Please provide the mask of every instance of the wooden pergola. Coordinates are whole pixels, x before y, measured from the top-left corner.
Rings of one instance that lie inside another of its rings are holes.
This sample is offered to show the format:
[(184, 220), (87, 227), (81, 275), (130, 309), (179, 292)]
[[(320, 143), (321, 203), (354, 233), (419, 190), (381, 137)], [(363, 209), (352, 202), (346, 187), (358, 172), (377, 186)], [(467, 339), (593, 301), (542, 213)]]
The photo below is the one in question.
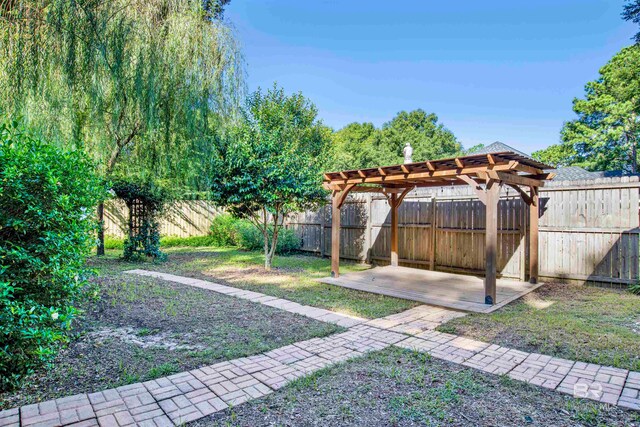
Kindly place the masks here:
[(484, 283), (486, 304), (494, 304), (496, 300), (497, 250), (498, 224), (497, 212), (500, 188), (506, 185), (515, 189), (529, 207), (529, 281), (536, 284), (538, 277), (538, 222), (539, 212), (538, 189), (544, 185), (544, 181), (552, 179), (554, 174), (544, 172), (549, 166), (517, 153), (509, 151), (497, 153), (472, 155), (460, 157), (381, 167), (328, 173), (324, 174), (324, 187), (332, 192), (332, 277), (339, 277), (340, 241), (340, 210), (349, 194), (353, 192), (376, 192), (385, 195), (391, 208), (391, 266), (398, 266), (398, 208), (407, 194), (414, 189), (425, 187), (437, 187), (445, 185), (470, 185), (486, 208), (486, 240), (485, 253), (486, 271)]

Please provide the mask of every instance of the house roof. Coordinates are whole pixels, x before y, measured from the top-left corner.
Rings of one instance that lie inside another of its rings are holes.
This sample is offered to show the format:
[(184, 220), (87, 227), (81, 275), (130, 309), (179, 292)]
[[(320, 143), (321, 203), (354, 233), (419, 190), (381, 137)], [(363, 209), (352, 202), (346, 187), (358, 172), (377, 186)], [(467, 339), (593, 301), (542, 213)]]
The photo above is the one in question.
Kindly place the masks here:
[(591, 172), (581, 167), (575, 166), (568, 166), (552, 170), (556, 174), (555, 181), (573, 180), (594, 179), (601, 177), (600, 173)]
[[(548, 169), (544, 172), (552, 172), (555, 174), (554, 181), (590, 180), (600, 178), (618, 177), (630, 175), (621, 170), (609, 171), (590, 171), (578, 166), (567, 166), (554, 169)], [(501, 142), (497, 141), (472, 153), (473, 154), (489, 154), (509, 151), (532, 160), (534, 159), (529, 155)]]
[(531, 156), (508, 145), (498, 141), (491, 144), (471, 153), (472, 154), (487, 154), (503, 152), (511, 152), (516, 153), (521, 156), (534, 160)]
[(568, 166), (552, 170), (550, 171), (556, 174), (555, 181), (576, 180), (587, 180), (601, 178), (621, 177), (631, 175), (621, 170), (607, 171), (590, 171), (578, 166)]

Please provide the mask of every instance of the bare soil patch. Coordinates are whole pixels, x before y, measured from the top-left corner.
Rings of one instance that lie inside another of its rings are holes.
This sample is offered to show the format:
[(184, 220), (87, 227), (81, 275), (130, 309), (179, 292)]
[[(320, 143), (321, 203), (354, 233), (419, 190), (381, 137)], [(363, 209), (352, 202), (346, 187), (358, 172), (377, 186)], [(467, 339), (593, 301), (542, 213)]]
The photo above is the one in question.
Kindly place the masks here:
[(0, 408), (7, 408), (83, 392), (92, 392), (116, 386), (142, 381), (192, 369), (221, 361), (260, 353), (298, 341), (339, 331), (339, 327), (244, 300), (189, 286), (110, 271), (92, 280), (95, 297), (82, 304), (86, 314), (75, 325), (73, 342), (59, 354), (52, 366), (35, 373), (17, 390), (0, 394)]

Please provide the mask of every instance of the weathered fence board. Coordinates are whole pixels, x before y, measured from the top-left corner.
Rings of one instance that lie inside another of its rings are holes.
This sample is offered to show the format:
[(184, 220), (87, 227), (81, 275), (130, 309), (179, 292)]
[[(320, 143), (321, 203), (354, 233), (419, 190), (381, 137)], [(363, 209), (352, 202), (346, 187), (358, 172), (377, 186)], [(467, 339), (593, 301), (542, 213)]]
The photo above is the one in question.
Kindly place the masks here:
[[(179, 201), (174, 203), (168, 208), (166, 213), (160, 222), (160, 232), (162, 236), (190, 237), (193, 236), (205, 235), (209, 232), (213, 218), (220, 212), (211, 202), (199, 200), (193, 201)], [(104, 223), (105, 231), (105, 235), (117, 238), (124, 238), (127, 232), (128, 214), (128, 209), (124, 203), (113, 199), (105, 204), (105, 219)]]
[[(639, 280), (639, 251), (640, 225), (639, 208), (640, 184), (637, 176), (583, 181), (550, 183), (540, 190), (539, 254), (540, 276), (544, 278), (624, 284), (633, 283)], [(484, 272), (484, 207), (467, 186), (437, 188), (408, 195), (399, 210), (399, 256), (401, 264), (421, 268), (477, 273)], [(390, 255), (390, 210), (385, 197), (358, 194), (350, 197), (342, 210), (341, 243), (341, 256), (348, 259), (386, 263)], [(528, 209), (514, 190), (503, 189), (498, 208), (499, 233), (498, 244), (498, 270), (502, 276), (525, 279), (528, 254)], [(288, 226), (294, 228), (303, 241), (303, 250), (329, 256), (331, 247), (331, 211), (325, 206), (319, 212), (295, 214), (289, 218)]]

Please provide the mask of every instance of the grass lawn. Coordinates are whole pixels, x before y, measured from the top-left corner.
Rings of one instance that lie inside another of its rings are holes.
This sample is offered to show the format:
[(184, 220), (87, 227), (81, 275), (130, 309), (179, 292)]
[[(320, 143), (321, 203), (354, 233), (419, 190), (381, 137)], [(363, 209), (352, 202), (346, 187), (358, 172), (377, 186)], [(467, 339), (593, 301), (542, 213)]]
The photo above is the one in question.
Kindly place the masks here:
[(576, 285), (548, 284), (527, 295), (523, 298), (490, 314), (473, 314), (453, 320), (439, 327), (440, 331), (458, 334), (531, 352), (537, 352), (567, 358), (640, 371), (640, 297), (624, 291)]
[(640, 419), (637, 413), (584, 400), (578, 400), (566, 395), (514, 381), (505, 376), (499, 377), (431, 358), (424, 354), (394, 348), (390, 348), (328, 368), (294, 382), (270, 396), (235, 407), (190, 424), (191, 427), (202, 426), (337, 426), (352, 425), (374, 427), (392, 426), (443, 425), (465, 426), (470, 425), (503, 426), (528, 425), (558, 427), (565, 426), (640, 425)]
[(27, 379), (21, 388), (10, 392), (0, 393), (0, 408), (7, 408), (83, 392), (93, 392), (112, 387), (151, 379), (208, 365), (220, 361), (260, 353), (298, 341), (342, 331), (339, 327), (244, 300), (189, 286), (120, 273), (120, 269), (131, 266), (112, 259), (108, 261), (100, 261), (100, 275), (92, 279), (91, 291), (96, 295), (82, 304), (85, 314), (76, 324), (72, 343), (60, 353), (50, 368), (41, 370)]
[[(108, 256), (99, 260), (94, 260), (94, 265), (100, 269), (127, 269), (140, 268), (165, 272), (208, 280), (227, 285), (259, 292), (304, 304), (327, 309), (341, 313), (368, 318), (377, 318), (406, 310), (420, 304), (415, 302), (319, 283), (315, 279), (330, 276), (330, 259), (307, 255), (275, 256), (273, 270), (268, 272), (263, 269), (263, 255), (256, 251), (243, 251), (233, 248), (170, 248), (166, 250), (169, 256), (168, 262), (155, 264), (151, 263), (131, 263), (117, 262), (116, 258), (122, 254), (117, 250), (108, 251)], [(341, 272), (357, 271), (370, 267), (362, 264), (341, 262)]]

